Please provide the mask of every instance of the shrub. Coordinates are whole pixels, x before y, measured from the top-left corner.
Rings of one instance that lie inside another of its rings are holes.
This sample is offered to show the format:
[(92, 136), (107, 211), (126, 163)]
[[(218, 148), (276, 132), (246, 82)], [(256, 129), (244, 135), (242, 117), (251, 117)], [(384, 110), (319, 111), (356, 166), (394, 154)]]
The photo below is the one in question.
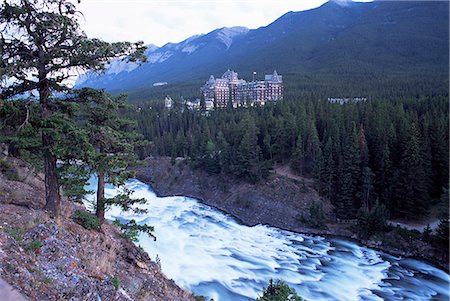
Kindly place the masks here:
[(95, 216), (86, 211), (78, 210), (76, 210), (72, 216), (72, 219), (85, 228), (89, 230), (99, 230), (101, 225), (99, 219)]
[(13, 181), (19, 181), (20, 179), (15, 169), (8, 161), (4, 160), (0, 160), (0, 171), (5, 175), (8, 180)]
[(309, 210), (310, 212), (310, 220), (309, 222), (311, 226), (318, 228), (324, 228), (325, 226), (325, 216), (323, 208), (323, 203), (320, 201), (314, 201), (311, 205)]
[(360, 237), (367, 238), (371, 236), (376, 233), (386, 231), (388, 227), (387, 223), (388, 215), (388, 211), (386, 207), (377, 203), (373, 209), (369, 211), (360, 211), (358, 215), (357, 228), (358, 233)]
[(112, 285), (117, 289), (119, 288), (120, 284), (120, 279), (118, 277), (114, 276), (115, 277), (111, 277), (110, 280)]
[(441, 219), (437, 229), (436, 230), (436, 234), (434, 237), (434, 242), (437, 246), (438, 248), (445, 249), (448, 251), (449, 241), (449, 219), (448, 219), (442, 218), (444, 219)]
[(327, 226), (325, 222), (325, 214), (323, 208), (323, 203), (320, 201), (313, 201), (310, 206), (309, 208), (309, 212), (303, 212), (303, 211), (298, 214), (296, 218), (299, 223), (301, 224), (305, 224), (311, 227), (319, 229), (327, 229)]
[(262, 297), (256, 299), (256, 301), (304, 301), (300, 296), (298, 296), (295, 290), (282, 281), (278, 280), (275, 282), (271, 279), (267, 288), (264, 289)]
[(5, 231), (8, 235), (12, 237), (18, 242), (22, 242), (24, 233), (23, 229), (19, 228), (6, 228)]
[(33, 251), (34, 252), (41, 248), (43, 245), (42, 241), (38, 240), (34, 239), (36, 240), (33, 240), (29, 243), (27, 245), (25, 249), (29, 251)]
[(392, 229), (405, 240), (419, 239), (423, 235), (417, 230), (411, 230), (401, 227), (397, 225), (397, 226)]

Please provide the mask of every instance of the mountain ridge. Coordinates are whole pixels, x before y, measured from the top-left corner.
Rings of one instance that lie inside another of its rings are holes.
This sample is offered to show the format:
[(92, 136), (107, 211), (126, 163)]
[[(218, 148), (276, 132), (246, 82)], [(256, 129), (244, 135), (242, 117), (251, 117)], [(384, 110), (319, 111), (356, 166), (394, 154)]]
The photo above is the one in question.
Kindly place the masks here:
[(172, 84), (190, 81), (200, 82), (206, 80), (210, 74), (219, 75), (228, 69), (235, 69), (244, 78), (251, 78), (253, 71), (257, 71), (259, 75), (276, 70), (281, 74), (286, 74), (285, 79), (291, 82), (300, 76), (323, 78), (322, 82), (339, 80), (354, 81), (366, 81), (399, 78), (405, 81), (427, 79), (443, 82), (448, 76), (448, 3), (423, 1), (411, 2), (389, 2), (377, 1), (364, 3), (360, 2), (345, 3), (330, 1), (317, 8), (298, 12), (288, 12), (266, 26), (255, 29), (247, 29), (242, 27), (220, 28), (205, 34), (193, 36), (179, 43), (169, 43), (149, 53), (149, 62), (126, 72), (112, 73), (91, 78), (78, 86), (88, 86), (105, 89), (116, 92), (146, 89), (156, 82), (166, 82)]

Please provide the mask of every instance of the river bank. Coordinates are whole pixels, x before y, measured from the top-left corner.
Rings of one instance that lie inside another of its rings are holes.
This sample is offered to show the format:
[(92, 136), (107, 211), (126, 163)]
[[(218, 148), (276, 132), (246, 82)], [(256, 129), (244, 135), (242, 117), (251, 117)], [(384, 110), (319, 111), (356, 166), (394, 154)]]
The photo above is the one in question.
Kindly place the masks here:
[[(212, 175), (200, 170), (192, 170), (185, 160), (178, 159), (173, 165), (170, 158), (164, 157), (147, 158), (147, 166), (136, 168), (136, 178), (152, 186), (156, 194), (160, 196), (166, 196), (181, 195), (195, 198), (206, 204), (233, 216), (246, 225), (253, 226), (259, 224), (265, 224), (298, 233), (343, 237), (353, 239), (369, 247), (378, 249), (397, 256), (420, 258), (433, 263), (448, 271), (447, 253), (436, 250), (428, 243), (417, 237), (412, 237), (411, 233), (396, 229), (383, 234), (374, 236), (367, 240), (360, 240), (356, 233), (355, 225), (336, 223), (333, 205), (328, 201), (320, 197), (314, 187), (314, 181), (301, 178), (295, 179), (274, 173), (261, 183), (252, 184), (217, 175)], [(318, 221), (316, 216), (311, 216), (311, 208), (321, 203), (322, 219)]]

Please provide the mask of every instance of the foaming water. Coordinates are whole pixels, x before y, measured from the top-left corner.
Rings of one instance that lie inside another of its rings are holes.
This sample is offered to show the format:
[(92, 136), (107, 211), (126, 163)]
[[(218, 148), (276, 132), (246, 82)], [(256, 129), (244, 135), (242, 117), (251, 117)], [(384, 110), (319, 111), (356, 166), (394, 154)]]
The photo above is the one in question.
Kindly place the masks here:
[[(309, 300), (449, 300), (449, 288), (450, 278), (447, 273), (422, 261), (398, 258), (342, 239), (328, 238), (299, 234), (263, 225), (251, 227), (239, 224), (235, 219), (194, 199), (181, 196), (160, 198), (145, 184), (137, 180), (131, 180), (126, 184), (135, 191), (134, 196), (148, 199), (148, 204), (139, 207), (149, 209), (147, 214), (137, 214), (121, 211), (116, 206), (107, 211), (107, 218), (135, 219), (139, 223), (155, 226), (156, 243), (145, 234), (140, 235), (138, 244), (155, 260), (157, 254), (160, 259), (163, 272), (180, 286), (218, 301), (245, 301), (256, 298), (270, 279), (282, 279), (297, 290), (300, 295)], [(106, 194), (111, 196), (117, 193), (116, 189), (110, 186), (106, 190)]]

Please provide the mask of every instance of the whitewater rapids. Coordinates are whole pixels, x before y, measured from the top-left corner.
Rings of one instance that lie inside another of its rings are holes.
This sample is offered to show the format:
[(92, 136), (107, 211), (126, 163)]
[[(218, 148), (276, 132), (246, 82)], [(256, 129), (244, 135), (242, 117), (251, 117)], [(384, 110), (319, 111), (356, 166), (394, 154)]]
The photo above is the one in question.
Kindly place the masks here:
[[(116, 207), (111, 208), (106, 214), (108, 219), (136, 220), (139, 224), (147, 224), (155, 227), (156, 242), (145, 234), (140, 235), (138, 244), (155, 260), (156, 256), (160, 258), (162, 271), (180, 286), (216, 301), (246, 301), (257, 298), (271, 279), (281, 279), (296, 289), (299, 295), (309, 300), (449, 300), (449, 289), (450, 277), (446, 272), (422, 261), (395, 257), (344, 239), (328, 238), (295, 233), (264, 225), (251, 227), (240, 224), (234, 218), (191, 198), (181, 196), (167, 197), (157, 197), (149, 186), (137, 180), (130, 180), (126, 185), (135, 191), (133, 197), (148, 199), (148, 204), (140, 206), (149, 212), (141, 215), (123, 211)], [(109, 186), (105, 189), (108, 197), (117, 194), (117, 188)], [(95, 190), (95, 181), (91, 181), (89, 189)], [(94, 196), (88, 196), (85, 204), (90, 202)]]

